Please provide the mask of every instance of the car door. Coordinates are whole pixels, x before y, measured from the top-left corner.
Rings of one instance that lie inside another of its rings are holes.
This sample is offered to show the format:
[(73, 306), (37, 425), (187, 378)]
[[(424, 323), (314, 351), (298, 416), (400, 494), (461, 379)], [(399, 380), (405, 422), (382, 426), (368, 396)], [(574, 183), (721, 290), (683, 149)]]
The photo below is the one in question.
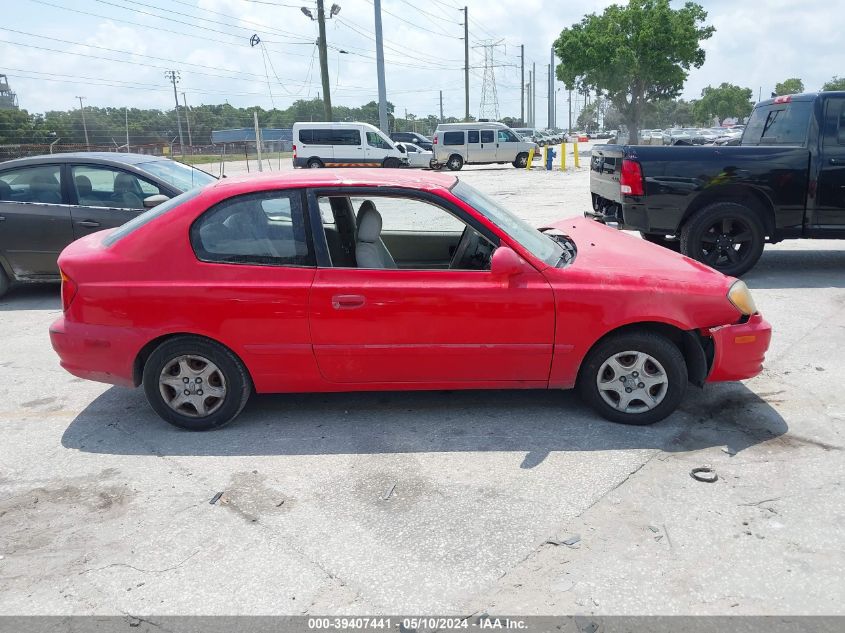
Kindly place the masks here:
[(71, 210), (62, 187), (63, 180), (61, 164), (42, 164), (8, 169), (0, 172), (0, 255), (14, 276), (20, 279), (34, 279), (58, 276), (57, 258), (59, 254), (74, 238), (71, 220)]
[(393, 148), (386, 138), (382, 136), (378, 131), (363, 131), (365, 137), (366, 163), (376, 166), (381, 165), (386, 157), (392, 153)]
[(70, 169), (70, 188), (76, 204), (71, 211), (73, 223), (74, 240), (100, 230), (120, 226), (145, 210), (143, 200), (149, 196), (168, 193), (152, 182), (137, 175), (113, 166), (94, 164), (71, 164)]
[(828, 97), (825, 112), (816, 201), (814, 229), (845, 231), (845, 97)]
[[(458, 386), (545, 386), (549, 376), (554, 334), (554, 300), (552, 290), (542, 274), (533, 270), (509, 280), (495, 277), (488, 269), (396, 268), (373, 269), (334, 268), (320, 258), (310, 297), (309, 316), (314, 353), (323, 378), (332, 383), (364, 387), (379, 384), (413, 387)], [(427, 202), (436, 211), (461, 220), (466, 231), (476, 232), (480, 243), (492, 250), (499, 241), (492, 232), (477, 220), (470, 220), (458, 209), (443, 203), (441, 199), (416, 192), (403, 194), (400, 198)], [(389, 207), (382, 192), (358, 190), (355, 194), (373, 202), (376, 209)], [(384, 213), (383, 221), (388, 230), (392, 229), (391, 220), (419, 222), (419, 214)], [(312, 226), (320, 226), (315, 193), (311, 206)], [(342, 191), (324, 191), (324, 195), (343, 195)]]
[(511, 130), (501, 129), (497, 131), (497, 141), (496, 156), (498, 161), (503, 162), (513, 162), (519, 152), (519, 139)]

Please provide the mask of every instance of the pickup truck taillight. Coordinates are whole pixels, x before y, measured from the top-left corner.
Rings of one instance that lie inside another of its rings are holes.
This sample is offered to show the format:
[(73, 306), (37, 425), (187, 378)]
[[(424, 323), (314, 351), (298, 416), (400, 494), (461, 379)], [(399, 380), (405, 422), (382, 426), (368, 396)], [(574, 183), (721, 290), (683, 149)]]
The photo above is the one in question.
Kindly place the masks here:
[(60, 271), (61, 279), (61, 291), (62, 307), (64, 312), (67, 312), (77, 292), (78, 286), (71, 278), (66, 275), (64, 271)]
[(627, 159), (623, 159), (621, 169), (620, 179), (621, 193), (627, 195), (640, 196), (644, 195), (644, 185), (641, 165), (636, 161)]

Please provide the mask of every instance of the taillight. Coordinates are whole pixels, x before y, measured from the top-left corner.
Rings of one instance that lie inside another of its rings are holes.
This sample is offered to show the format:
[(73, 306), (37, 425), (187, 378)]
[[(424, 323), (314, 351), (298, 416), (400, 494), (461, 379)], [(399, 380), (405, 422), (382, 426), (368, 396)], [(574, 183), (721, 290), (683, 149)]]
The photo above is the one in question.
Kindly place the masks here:
[(297, 156), (297, 148), (295, 144), (293, 144), (292, 147), (293, 154), (293, 158), (296, 158)]
[(69, 308), (78, 290), (77, 284), (70, 278), (66, 275), (64, 271), (60, 271), (61, 279), (61, 295), (63, 311), (66, 312)]
[(627, 159), (623, 159), (620, 178), (621, 193), (627, 195), (640, 196), (644, 195), (644, 186), (641, 165), (636, 161)]
[(784, 96), (779, 96), (774, 99), (774, 104), (777, 104), (790, 103), (792, 99), (792, 95), (782, 95)]
[(433, 138), (433, 145), (437, 145), (438, 143), (438, 136), (435, 134)]

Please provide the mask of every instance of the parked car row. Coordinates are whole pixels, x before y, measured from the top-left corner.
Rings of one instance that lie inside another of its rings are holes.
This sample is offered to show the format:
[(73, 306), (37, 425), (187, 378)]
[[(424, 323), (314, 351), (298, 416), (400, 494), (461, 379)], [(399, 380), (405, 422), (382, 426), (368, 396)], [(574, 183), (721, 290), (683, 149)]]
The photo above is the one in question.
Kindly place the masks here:
[[(726, 145), (739, 144), (744, 127), (740, 125), (728, 128), (687, 128), (649, 129), (639, 130), (639, 145), (706, 145), (713, 144)], [(612, 137), (611, 142), (618, 143), (627, 143), (627, 135)]]

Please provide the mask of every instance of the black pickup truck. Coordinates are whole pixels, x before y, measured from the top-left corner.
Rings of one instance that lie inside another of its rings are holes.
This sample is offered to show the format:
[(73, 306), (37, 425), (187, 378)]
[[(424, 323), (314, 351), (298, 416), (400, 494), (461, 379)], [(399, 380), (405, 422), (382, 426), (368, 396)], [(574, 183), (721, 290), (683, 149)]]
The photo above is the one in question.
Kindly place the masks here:
[(674, 249), (732, 276), (750, 270), (762, 254), (764, 243), (799, 238), (845, 238), (845, 91), (783, 96), (756, 104), (739, 146), (653, 146), (601, 145), (593, 147), (591, 162), (592, 211), (585, 214), (601, 222), (618, 224), (619, 228), (639, 230), (645, 239)]

